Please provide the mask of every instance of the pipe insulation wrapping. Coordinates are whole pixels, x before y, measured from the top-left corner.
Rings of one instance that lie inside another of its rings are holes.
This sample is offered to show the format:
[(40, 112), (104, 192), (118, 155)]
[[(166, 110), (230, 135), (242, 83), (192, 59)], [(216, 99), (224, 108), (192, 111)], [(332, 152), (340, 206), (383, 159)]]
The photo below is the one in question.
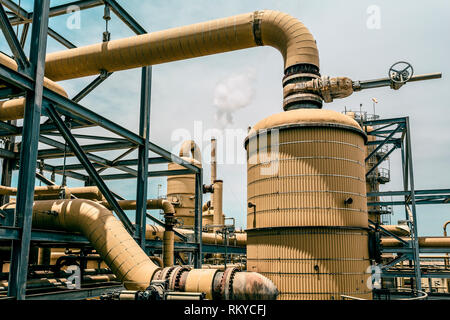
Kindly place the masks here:
[[(24, 116), (25, 98), (18, 98), (15, 99), (0, 101), (0, 120), (4, 121), (7, 120), (15, 120), (23, 118)], [(58, 84), (47, 78), (44, 78), (44, 86), (49, 89), (63, 96), (68, 97), (66, 91)], [(17, 63), (12, 59), (6, 55), (0, 52), (0, 64), (5, 66), (17, 72), (18, 68)]]
[(65, 80), (99, 74), (103, 70), (111, 72), (170, 62), (249, 48), (264, 45), (272, 46), (279, 50), (283, 56), (285, 69), (298, 64), (310, 64), (319, 68), (318, 50), (314, 38), (307, 28), (297, 19), (285, 13), (269, 10), (263, 10), (181, 27), (86, 46), (53, 53), (47, 55), (45, 68), (46, 76), (55, 81)]

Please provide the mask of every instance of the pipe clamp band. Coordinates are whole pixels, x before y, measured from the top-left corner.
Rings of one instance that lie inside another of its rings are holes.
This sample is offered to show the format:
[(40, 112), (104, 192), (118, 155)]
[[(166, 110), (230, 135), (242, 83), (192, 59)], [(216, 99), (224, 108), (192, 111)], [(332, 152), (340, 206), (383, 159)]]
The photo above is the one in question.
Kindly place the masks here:
[(254, 15), (253, 24), (253, 34), (255, 43), (259, 46), (264, 46), (262, 39), (261, 26), (261, 18), (263, 14), (261, 11), (255, 11), (253, 17)]

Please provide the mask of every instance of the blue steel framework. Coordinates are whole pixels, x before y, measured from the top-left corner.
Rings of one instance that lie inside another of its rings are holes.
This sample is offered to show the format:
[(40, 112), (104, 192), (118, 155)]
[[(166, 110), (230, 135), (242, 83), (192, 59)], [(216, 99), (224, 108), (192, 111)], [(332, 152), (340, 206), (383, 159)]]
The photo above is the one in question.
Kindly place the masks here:
[[(450, 197), (450, 189), (420, 190), (415, 190), (411, 145), (409, 117), (401, 117), (403, 118), (384, 119), (363, 121), (363, 125), (366, 129), (369, 126), (374, 127), (370, 132), (366, 130), (366, 133), (378, 139), (367, 143), (375, 147), (372, 152), (367, 156), (366, 161), (373, 157), (380, 151), (383, 146), (388, 146), (388, 151), (383, 154), (375, 164), (366, 174), (366, 176), (370, 175), (382, 162), (388, 158), (391, 153), (397, 149), (401, 150), (403, 182), (403, 191), (369, 192), (367, 197), (402, 196), (404, 200), (390, 201), (377, 201), (368, 203), (368, 207), (374, 207), (386, 205), (399, 205), (404, 206), (406, 219), (411, 231), (411, 237), (409, 241), (405, 241), (399, 237), (386, 230), (381, 226), (370, 220), (370, 229), (381, 232), (384, 236), (394, 237), (404, 245), (398, 248), (383, 248), (381, 252), (388, 253), (394, 253), (398, 256), (388, 263), (381, 266), (383, 277), (408, 277), (415, 278), (416, 286), (416, 290), (421, 290), (421, 278), (449, 278), (449, 272), (438, 272), (430, 273), (426, 271), (421, 271), (419, 253), (450, 253), (450, 248), (419, 248), (416, 212), (416, 205), (421, 204), (442, 204), (449, 203)], [(389, 269), (404, 260), (409, 260), (414, 262), (414, 271), (401, 272), (397, 271), (389, 271)]]
[[(10, 0), (0, 0), (0, 26), (19, 67), (17, 72), (0, 65), (0, 99), (26, 96), (26, 105), (23, 127), (17, 126), (15, 122), (0, 122), (0, 137), (9, 139), (4, 149), (0, 149), (0, 157), (4, 159), (1, 184), (10, 185), (13, 168), (19, 170), (17, 205), (14, 222), (6, 226), (0, 214), (0, 241), (13, 241), (8, 296), (20, 300), (25, 299), (28, 267), (28, 255), (31, 242), (56, 246), (87, 246), (88, 242), (81, 236), (66, 233), (32, 230), (32, 207), (36, 177), (48, 185), (55, 184), (35, 170), (38, 169), (84, 181), (88, 185), (93, 183), (97, 185), (117, 215), (139, 244), (148, 252), (160, 252), (162, 242), (145, 240), (146, 217), (159, 224), (163, 223), (146, 212), (148, 177), (154, 177), (195, 173), (196, 180), (195, 227), (194, 242), (175, 243), (175, 250), (193, 252), (195, 268), (201, 267), (202, 253), (232, 252), (238, 254), (244, 254), (246, 249), (201, 244), (201, 213), (203, 189), (201, 168), (196, 167), (149, 141), (151, 86), (151, 66), (142, 68), (139, 135), (78, 104), (82, 99), (112, 74), (107, 72), (103, 73), (73, 98), (69, 99), (43, 87), (47, 34), (69, 49), (76, 46), (48, 27), (49, 17), (66, 14), (69, 6), (76, 5), (82, 10), (102, 5), (108, 6), (121, 20), (137, 34), (147, 33), (115, 0), (92, 0), (76, 1), (53, 7), (49, 5), (50, 0), (35, 0), (33, 13), (26, 11)], [(103, 180), (137, 178), (137, 198), (136, 223), (134, 227), (116, 201), (122, 197), (110, 191)], [(72, 134), (71, 129), (82, 128), (99, 126), (115, 134), (121, 138), (114, 138)], [(44, 163), (45, 159), (73, 156), (77, 157), (81, 164), (54, 166)], [(164, 170), (148, 171), (149, 165), (177, 162), (186, 169), (171, 171)], [(89, 152), (114, 150), (127, 149), (124, 153), (113, 161), (94, 155)], [(29, 60), (22, 50), (32, 21), (32, 34)], [(103, 140), (107, 142), (82, 146), (77, 142), (76, 138)], [(62, 136), (71, 149), (66, 149), (66, 145), (42, 135)], [(115, 168), (125, 173), (121, 174), (100, 175), (106, 168)], [(22, 136), (20, 153), (14, 150), (14, 136)], [(11, 26), (23, 24), (21, 39), (17, 38)], [(138, 159), (122, 160), (127, 154), (138, 148)], [(39, 141), (55, 148), (38, 150)], [(47, 121), (40, 125), (41, 116), (50, 117)], [(158, 157), (149, 157), (149, 151), (156, 153)], [(74, 171), (85, 170), (88, 175)], [(138, 166), (137, 171), (127, 166)], [(3, 203), (9, 201), (3, 196)], [(4, 6), (11, 11), (6, 12)]]

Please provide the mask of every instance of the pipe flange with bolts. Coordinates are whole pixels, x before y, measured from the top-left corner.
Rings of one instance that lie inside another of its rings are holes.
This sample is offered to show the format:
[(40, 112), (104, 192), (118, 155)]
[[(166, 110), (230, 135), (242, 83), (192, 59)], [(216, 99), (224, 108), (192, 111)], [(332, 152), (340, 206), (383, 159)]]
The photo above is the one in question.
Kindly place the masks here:
[(233, 279), (235, 274), (239, 269), (235, 267), (230, 267), (225, 270), (221, 280), (221, 286), (220, 291), (222, 299), (227, 300), (228, 300), (232, 297), (233, 291), (232, 285), (233, 283)]
[(180, 289), (180, 281), (181, 275), (185, 272), (189, 271), (191, 269), (184, 267), (180, 266), (176, 266), (178, 267), (175, 267), (169, 278), (169, 289), (175, 291), (179, 291)]

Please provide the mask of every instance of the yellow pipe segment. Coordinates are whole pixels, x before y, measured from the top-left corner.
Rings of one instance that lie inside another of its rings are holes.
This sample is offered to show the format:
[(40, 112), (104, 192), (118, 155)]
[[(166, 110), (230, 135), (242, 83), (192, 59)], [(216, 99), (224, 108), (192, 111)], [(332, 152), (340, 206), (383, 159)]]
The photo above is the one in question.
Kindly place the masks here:
[[(148, 287), (155, 272), (159, 269), (149, 258), (136, 242), (128, 233), (119, 220), (115, 218), (111, 211), (98, 203), (88, 200), (75, 199), (73, 200), (59, 200), (35, 201), (33, 208), (33, 227), (42, 229), (61, 230), (72, 232), (78, 232), (85, 236), (118, 279), (128, 289), (143, 290)], [(15, 204), (6, 204), (3, 208), (15, 208)]]
[[(161, 273), (161, 269), (151, 260), (137, 243), (128, 233), (119, 220), (115, 218), (112, 212), (100, 204), (90, 200), (74, 199), (72, 200), (57, 200), (35, 201), (33, 207), (33, 228), (79, 232), (88, 239), (93, 247), (115, 275), (118, 281), (122, 282), (127, 290), (146, 290), (154, 276)], [(274, 299), (278, 293), (272, 282), (261, 275), (255, 273), (255, 277), (248, 278), (252, 283), (245, 283), (245, 288), (239, 288), (233, 284), (233, 280), (229, 279), (228, 284), (237, 290), (241, 299), (241, 289), (246, 297), (251, 298), (254, 292), (256, 298), (261, 298), (260, 293), (265, 292), (264, 298)], [(188, 279), (196, 278), (202, 286), (202, 290), (208, 294), (214, 290), (211, 276), (214, 271), (192, 269), (185, 272)], [(1, 209), (15, 209), (15, 204), (2, 205)], [(198, 290), (197, 287), (190, 285), (181, 290), (188, 292), (188, 290)], [(237, 272), (236, 277), (241, 273), (246, 272)], [(242, 286), (241, 281), (236, 284)], [(249, 288), (255, 291), (249, 292)], [(191, 271), (195, 274), (190, 276)]]
[(165, 230), (163, 233), (163, 261), (164, 267), (170, 267), (174, 265), (174, 234), (173, 230), (167, 231), (169, 230)]
[(213, 225), (216, 226), (212, 229), (217, 232), (220, 228), (219, 225), (223, 225), (224, 224), (223, 213), (223, 181), (221, 180), (215, 180), (214, 182), (214, 186), (213, 209), (214, 207), (213, 216)]
[[(450, 237), (419, 237), (418, 239), (419, 243), (419, 247), (424, 248), (441, 247), (439, 248), (446, 247), (450, 247)], [(391, 238), (382, 238), (381, 241), (381, 245), (384, 247), (401, 247), (403, 244), (399, 241), (397, 239)], [(402, 238), (403, 240), (407, 241), (411, 240), (407, 238)]]
[[(151, 225), (146, 225), (146, 240), (162, 240), (164, 237), (164, 228), (159, 226)], [(220, 234), (203, 232), (202, 235), (202, 243), (207, 244), (222, 244), (224, 239)], [(247, 233), (235, 233), (235, 237), (229, 238), (230, 245), (242, 247), (247, 245)], [(174, 230), (186, 236), (193, 235), (195, 231), (187, 229), (174, 228)], [(176, 235), (174, 241), (179, 242), (182, 240), (178, 237)]]
[[(18, 98), (15, 99), (0, 101), (0, 120), (4, 121), (9, 120), (15, 120), (23, 118), (24, 116), (25, 98)], [(44, 86), (49, 89), (63, 96), (68, 97), (68, 96), (64, 89), (58, 84), (47, 78), (44, 78)], [(17, 72), (18, 67), (16, 62), (5, 54), (0, 53), (0, 64), (5, 66)]]
[(283, 56), (285, 69), (298, 64), (310, 64), (319, 68), (319, 62), (318, 51), (315, 40), (307, 28), (295, 18), (285, 13), (269, 10), (263, 10), (181, 27), (151, 33), (67, 50), (46, 55), (46, 76), (55, 81), (65, 80), (99, 74), (103, 70), (111, 72), (135, 68), (221, 53), (265, 45), (277, 48)]
[[(263, 10), (210, 21), (122, 39), (110, 41), (48, 54), (46, 58), (45, 72), (47, 77), (55, 81), (66, 80), (99, 74), (103, 71), (111, 72), (170, 62), (266, 45), (271, 46), (279, 50), (283, 57), (285, 70), (293, 66), (301, 64), (312, 65), (319, 68), (319, 58), (316, 42), (307, 28), (295, 18), (285, 13), (269, 10)], [(23, 118), (24, 112), (25, 98), (0, 102), (0, 120), (11, 120)], [(45, 77), (44, 85), (48, 88), (67, 97), (65, 91), (58, 85)], [(17, 64), (10, 58), (5, 55), (0, 55), (0, 63), (12, 69), (17, 70)]]
[[(66, 198), (70, 198), (71, 193), (72, 194), (77, 197), (85, 199), (102, 201), (104, 198), (98, 187), (93, 186), (87, 187), (75, 187), (71, 188), (59, 186), (35, 186), (35, 198), (43, 198), (47, 197), (47, 199), (54, 197), (58, 197), (61, 191), (64, 190)], [(10, 195), (14, 196), (17, 195), (17, 188), (14, 187), (0, 186), (0, 195)]]

